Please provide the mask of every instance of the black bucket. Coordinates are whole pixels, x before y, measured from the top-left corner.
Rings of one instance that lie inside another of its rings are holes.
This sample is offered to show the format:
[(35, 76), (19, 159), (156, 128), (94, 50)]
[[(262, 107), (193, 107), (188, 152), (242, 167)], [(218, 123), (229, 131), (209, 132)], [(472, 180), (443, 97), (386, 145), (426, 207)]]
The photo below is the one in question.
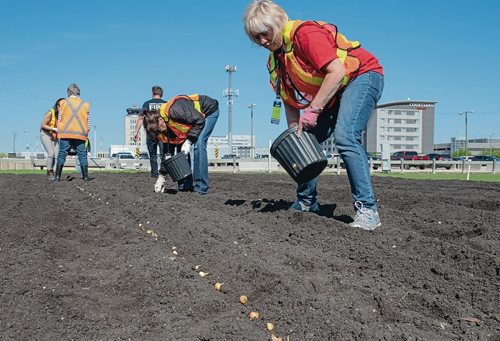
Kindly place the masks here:
[(297, 127), (291, 127), (278, 136), (272, 145), (270, 150), (271, 154), (294, 180), (298, 183), (306, 182), (315, 178), (324, 170), (327, 165), (327, 159), (314, 135), (302, 130), (300, 137), (296, 134)]
[(170, 175), (174, 182), (176, 182), (192, 174), (190, 166), (185, 153), (181, 151), (174, 156), (170, 157), (163, 162), (163, 166), (164, 165), (169, 175)]

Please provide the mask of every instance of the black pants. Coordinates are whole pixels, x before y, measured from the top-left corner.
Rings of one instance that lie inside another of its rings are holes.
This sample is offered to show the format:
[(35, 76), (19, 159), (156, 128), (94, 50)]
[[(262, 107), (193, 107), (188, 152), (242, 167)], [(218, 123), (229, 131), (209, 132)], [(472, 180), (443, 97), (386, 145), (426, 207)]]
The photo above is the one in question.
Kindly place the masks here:
[(150, 160), (151, 172), (151, 176), (154, 177), (158, 177), (158, 146), (159, 148), (159, 152), (162, 159), (164, 158), (163, 146), (162, 142), (157, 141), (156, 136), (153, 134), (148, 133), (146, 141)]

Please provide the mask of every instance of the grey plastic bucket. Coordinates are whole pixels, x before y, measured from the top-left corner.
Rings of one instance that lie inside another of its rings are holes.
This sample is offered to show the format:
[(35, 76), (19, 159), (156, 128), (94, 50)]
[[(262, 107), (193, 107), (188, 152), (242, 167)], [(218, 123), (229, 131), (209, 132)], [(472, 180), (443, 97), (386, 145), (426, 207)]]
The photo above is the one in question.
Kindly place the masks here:
[(284, 131), (281, 135), (277, 137), (271, 147), (270, 153), (294, 180), (298, 183), (306, 182), (315, 178), (324, 170), (327, 165), (327, 160), (316, 138), (313, 134), (303, 131), (300, 136), (295, 133), (297, 129), (295, 126)]
[(190, 166), (185, 153), (181, 151), (174, 156), (167, 158), (163, 163), (168, 173), (175, 182), (180, 180), (192, 174)]

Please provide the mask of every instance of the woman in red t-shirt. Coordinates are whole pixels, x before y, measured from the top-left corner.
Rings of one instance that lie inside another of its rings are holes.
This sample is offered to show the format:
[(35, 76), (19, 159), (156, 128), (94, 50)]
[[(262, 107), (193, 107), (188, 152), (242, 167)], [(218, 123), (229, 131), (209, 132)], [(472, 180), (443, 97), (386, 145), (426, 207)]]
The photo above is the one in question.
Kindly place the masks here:
[[(298, 126), (298, 133), (305, 130), (315, 135), (320, 143), (333, 134), (337, 148), (345, 164), (350, 183), (356, 215), (350, 226), (373, 231), (380, 223), (365, 150), (362, 144), (362, 133), (381, 96), (383, 85), (383, 70), (376, 57), (361, 47), (358, 41), (350, 41), (338, 31), (336, 26), (324, 22), (289, 20), (284, 10), (270, 0), (255, 0), (248, 7), (244, 16), (245, 31), (252, 41), (270, 51), (268, 66), (271, 78), (271, 85), (279, 98), (283, 100), (289, 127)], [(298, 184), (297, 198), (291, 208), (300, 211), (319, 211), (316, 196), (317, 179)]]

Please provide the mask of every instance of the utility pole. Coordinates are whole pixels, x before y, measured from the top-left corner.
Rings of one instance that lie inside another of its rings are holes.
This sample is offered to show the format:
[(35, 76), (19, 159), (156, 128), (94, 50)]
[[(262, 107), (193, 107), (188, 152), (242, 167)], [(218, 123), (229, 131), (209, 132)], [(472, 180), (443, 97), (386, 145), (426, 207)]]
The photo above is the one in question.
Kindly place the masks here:
[(468, 119), (468, 114), (470, 114), (474, 112), (472, 111), (463, 111), (465, 112), (461, 112), (460, 115), (465, 115), (465, 156), (468, 156)]
[(256, 105), (257, 104), (251, 104), (247, 107), (251, 109), (251, 116), (250, 114), (251, 121), (250, 128), (251, 144), (250, 155), (251, 159), (254, 159), (255, 155), (254, 154), (254, 147), (253, 128), (253, 110)]
[(228, 141), (230, 154), (233, 155), (232, 140), (232, 109), (233, 101), (232, 97), (234, 96), (238, 97), (238, 90), (236, 90), (234, 94), (232, 88), (232, 73), (237, 71), (237, 67), (236, 66), (226, 65), (225, 67), (225, 71), (228, 72), (229, 84), (228, 88), (224, 92), (224, 96), (229, 98), (228, 99)]
[(17, 135), (18, 136), (15, 132), (14, 130), (13, 135), (13, 153), (16, 154), (16, 148), (15, 143)]
[(94, 125), (94, 147), (93, 145), (94, 153), (94, 158), (97, 158), (97, 140), (96, 125)]
[(492, 137), (494, 134), (495, 133), (491, 133), (489, 137), (490, 149), (490, 153), (488, 154), (493, 155), (492, 150)]

